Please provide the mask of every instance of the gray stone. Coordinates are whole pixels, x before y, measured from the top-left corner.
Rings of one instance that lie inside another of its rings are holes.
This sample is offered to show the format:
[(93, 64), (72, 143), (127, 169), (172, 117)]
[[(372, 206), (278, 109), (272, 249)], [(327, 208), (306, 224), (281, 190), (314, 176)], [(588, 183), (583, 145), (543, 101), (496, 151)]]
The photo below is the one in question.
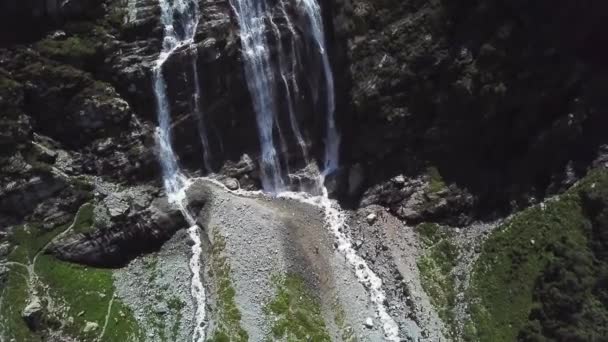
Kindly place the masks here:
[(227, 178), (222, 180), (222, 184), (223, 184), (230, 190), (235, 190), (239, 189), (240, 186), (238, 180), (233, 178)]
[(369, 213), (371, 214), (367, 215), (366, 220), (368, 223), (369, 224), (371, 225), (375, 223), (377, 219), (377, 215), (374, 213)]
[(97, 330), (99, 326), (97, 323), (93, 322), (91, 322), (87, 321), (83, 330), (83, 332), (87, 333), (90, 332)]
[(23, 318), (26, 322), (29, 328), (35, 331), (39, 329), (41, 325), (42, 321), (43, 312), (43, 308), (38, 297), (36, 296), (32, 296), (28, 304), (24, 309), (22, 313)]
[(374, 327), (373, 319), (371, 317), (367, 317), (365, 322), (364, 325), (366, 328), (371, 329)]

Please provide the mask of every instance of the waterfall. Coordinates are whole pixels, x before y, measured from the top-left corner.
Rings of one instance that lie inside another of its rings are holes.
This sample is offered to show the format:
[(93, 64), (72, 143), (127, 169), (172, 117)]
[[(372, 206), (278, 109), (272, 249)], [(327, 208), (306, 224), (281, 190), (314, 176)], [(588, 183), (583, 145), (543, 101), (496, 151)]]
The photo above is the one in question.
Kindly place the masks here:
[(249, 90), (252, 96), (253, 106), (255, 111), (261, 149), (261, 172), (262, 184), (265, 190), (274, 193), (281, 190), (284, 186), (280, 162), (273, 142), (274, 123), (277, 117), (275, 98), (274, 75), (270, 59), (268, 42), (265, 35), (266, 27), (264, 21), (266, 14), (266, 1), (246, 0), (231, 0), (230, 2), (236, 15), (240, 28), (240, 34), (245, 73)]
[(325, 37), (323, 23), (321, 15), (321, 9), (316, 0), (299, 0), (303, 6), (310, 25), (313, 38), (318, 48), (321, 58), (323, 66), (323, 70), (326, 86), (325, 90), (327, 94), (326, 101), (326, 120), (327, 122), (325, 144), (325, 160), (323, 173), (327, 175), (338, 169), (339, 163), (339, 156), (340, 136), (337, 129), (335, 119), (335, 92), (333, 75), (325, 43)]
[[(295, 111), (295, 103), (292, 89), (298, 96), (298, 87), (296, 77), (299, 55), (296, 46), (297, 33), (287, 13), (284, 0), (278, 1), (279, 9), (285, 19), (291, 38), (291, 56), (292, 62), (289, 68), (280, 30), (274, 21), (268, 3), (264, 0), (231, 0), (230, 3), (235, 13), (240, 29), (243, 61), (248, 88), (252, 96), (253, 106), (255, 111), (261, 149), (261, 160), (260, 164), (262, 184), (266, 192), (279, 193), (284, 187), (283, 171), (274, 140), (275, 128), (280, 134), (278, 125), (277, 90), (278, 84), (285, 89), (285, 93), (289, 120), (296, 141), (301, 150), (305, 161), (309, 160), (307, 148), (303, 135), (299, 127)], [(297, 0), (307, 20), (313, 41), (322, 63), (326, 94), (325, 109), (326, 125), (324, 167), (324, 174), (328, 174), (338, 169), (340, 139), (335, 120), (334, 80), (326, 47), (324, 30), (321, 14), (321, 9), (316, 0)], [(277, 39), (278, 72), (271, 60), (269, 44), (266, 36), (267, 30), (267, 21)], [(318, 97), (318, 90), (313, 90), (313, 94)]]
[[(192, 254), (189, 265), (193, 274), (191, 282), (191, 293), (196, 303), (195, 324), (192, 341), (201, 342), (205, 339), (204, 323), (205, 317), (205, 292), (200, 275), (201, 266), (200, 261), (202, 250), (199, 228), (185, 206), (185, 190), (188, 185), (188, 180), (181, 172), (171, 142), (170, 117), (171, 111), (168, 99), (166, 85), (162, 69), (164, 64), (173, 53), (182, 46), (192, 44), (198, 23), (199, 12), (197, 0), (160, 0), (161, 14), (161, 22), (164, 28), (164, 35), (162, 48), (153, 70), (153, 88), (156, 100), (159, 126), (157, 130), (157, 137), (159, 148), (159, 156), (164, 184), (170, 202), (177, 205), (190, 225), (188, 232), (190, 237), (193, 241)], [(201, 121), (200, 102), (200, 93), (195, 56), (192, 63), (195, 82), (194, 106), (196, 115)], [(205, 131), (199, 131), (202, 136)]]
[(211, 157), (207, 129), (204, 119), (204, 114), (202, 111), (200, 102), (201, 100), (201, 94), (200, 83), (198, 73), (198, 67), (197, 65), (198, 53), (195, 46), (194, 50), (195, 50), (194, 54), (192, 58), (192, 70), (194, 82), (194, 86), (195, 90), (193, 97), (194, 105), (194, 114), (197, 118), (198, 127), (199, 135), (201, 142), (203, 150), (203, 159), (205, 168), (208, 173), (212, 173), (214, 171), (212, 170)]
[[(287, 69), (286, 56), (283, 47), (281, 32), (271, 16), (270, 16), (269, 20), (277, 40), (277, 44), (279, 64), (279, 71), (286, 94), (286, 99), (291, 127), (296, 141), (300, 148), (305, 162), (309, 162), (307, 147), (304, 140), (303, 136), (298, 124), (294, 108), (294, 101), (291, 94), (290, 83), (287, 76), (291, 75), (290, 79), (292, 80), (291, 84), (297, 88), (297, 84), (295, 76), (297, 64), (293, 63), (291, 64), (292, 69), (288, 71)], [(291, 34), (292, 59), (295, 63), (296, 59), (295, 39), (297, 38), (295, 30), (286, 12), (284, 2), (280, 2), (282, 13), (285, 19)]]

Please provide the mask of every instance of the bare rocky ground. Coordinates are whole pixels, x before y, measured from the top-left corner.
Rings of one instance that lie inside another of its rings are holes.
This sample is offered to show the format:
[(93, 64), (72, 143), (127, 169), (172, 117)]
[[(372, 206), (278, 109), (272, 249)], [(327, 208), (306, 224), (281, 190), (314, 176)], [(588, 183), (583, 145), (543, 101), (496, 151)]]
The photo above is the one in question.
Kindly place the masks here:
[(360, 341), (383, 341), (382, 328), (377, 324), (372, 327), (365, 327), (366, 320), (376, 315), (364, 287), (357, 281), (351, 265), (334, 251), (332, 233), (326, 229), (322, 209), (290, 199), (274, 199), (258, 195), (241, 195), (229, 192), (211, 183), (200, 184), (210, 191), (211, 199), (199, 214), (199, 223), (204, 227), (207, 239), (212, 242), (219, 234), (225, 239), (226, 245), (224, 253), (231, 267), (231, 278), (237, 294), (236, 300), (242, 313), (242, 326), (249, 334), (251, 341), (262, 341), (269, 335), (271, 321), (264, 312), (264, 307), (274, 296), (276, 289), (273, 277), (288, 274), (298, 274), (304, 278), (308, 286), (318, 298), (331, 336), (337, 341), (342, 333), (334, 323), (338, 308), (344, 309), (346, 325), (351, 327)]
[(416, 261), (421, 252), (421, 248), (413, 228), (406, 225), (388, 212), (384, 207), (373, 205), (354, 212), (349, 223), (350, 233), (359, 254), (364, 257), (376, 274), (382, 278), (384, 289), (387, 295), (387, 306), (392, 317), (396, 319), (401, 331), (407, 331), (412, 340), (419, 341), (437, 341), (446, 340), (443, 336), (443, 325), (422, 287)]
[[(241, 314), (241, 326), (248, 333), (250, 341), (262, 341), (271, 336), (272, 319), (264, 309), (275, 297), (277, 289), (275, 277), (296, 274), (304, 278), (307, 286), (318, 300), (331, 340), (341, 341), (345, 329), (352, 330), (357, 341), (385, 341), (384, 333), (368, 291), (358, 280), (353, 266), (334, 246), (335, 237), (326, 225), (324, 214), (321, 208), (292, 199), (267, 197), (258, 193), (230, 191), (209, 181), (200, 179), (195, 181), (187, 191), (189, 209), (195, 216), (202, 232), (204, 269), (202, 273), (207, 295), (207, 334), (216, 329), (220, 307), (219, 298), (210, 265), (212, 245), (220, 239), (226, 243), (221, 253), (230, 267), (230, 280), (236, 292), (235, 301)], [(352, 239), (353, 245), (375, 273), (382, 279), (388, 312), (399, 325), (400, 334), (403, 341), (442, 341), (444, 328), (421, 285), (416, 260), (421, 250), (415, 232), (380, 206), (371, 206), (354, 212), (346, 213), (349, 218), (344, 230)], [(159, 250), (161, 251), (134, 259), (127, 267), (116, 272), (115, 279), (118, 296), (133, 309), (137, 320), (142, 324), (147, 341), (186, 340), (190, 337), (195, 309), (190, 292), (191, 271), (188, 267), (191, 243), (185, 230), (181, 230)], [(344, 324), (338, 324), (336, 317), (341, 312), (344, 316)], [(178, 310), (174, 307), (177, 300), (181, 303)], [(367, 218), (370, 214), (376, 215), (372, 221)]]
[(132, 310), (136, 319), (139, 323), (146, 341), (189, 341), (191, 337), (195, 308), (190, 292), (190, 286), (191, 272), (188, 266), (190, 257), (189, 238), (185, 230), (180, 230), (157, 252), (134, 259), (129, 265), (114, 272), (114, 282), (117, 294)]

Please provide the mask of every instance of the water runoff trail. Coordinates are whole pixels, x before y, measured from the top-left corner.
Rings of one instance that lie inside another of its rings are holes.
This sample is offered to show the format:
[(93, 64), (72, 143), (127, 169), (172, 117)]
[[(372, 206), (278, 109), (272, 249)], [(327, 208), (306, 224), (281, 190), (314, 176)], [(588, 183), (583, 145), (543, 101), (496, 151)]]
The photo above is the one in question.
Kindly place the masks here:
[[(196, 307), (195, 325), (192, 340), (196, 342), (203, 342), (205, 338), (205, 290), (200, 276), (201, 268), (200, 258), (202, 249), (200, 230), (191, 214), (187, 210), (185, 202), (185, 191), (189, 184), (189, 180), (181, 173), (171, 142), (171, 111), (168, 99), (166, 85), (162, 70), (163, 66), (170, 56), (180, 47), (192, 45), (198, 24), (199, 18), (199, 10), (197, 0), (160, 0), (161, 14), (161, 22), (164, 28), (164, 34), (162, 48), (153, 70), (153, 88), (156, 101), (159, 127), (157, 129), (157, 139), (164, 186), (170, 202), (177, 204), (190, 226), (188, 233), (193, 242), (192, 248), (192, 254), (189, 264), (192, 273), (191, 288), (191, 293), (195, 301)], [(195, 114), (199, 116), (199, 132), (202, 138), (207, 136), (202, 123), (200, 107), (200, 87), (198, 83), (198, 73), (195, 54), (192, 63), (192, 70), (194, 74), (195, 83), (194, 106)], [(206, 139), (202, 141), (204, 150), (205, 166), (209, 167), (208, 160), (209, 156)]]

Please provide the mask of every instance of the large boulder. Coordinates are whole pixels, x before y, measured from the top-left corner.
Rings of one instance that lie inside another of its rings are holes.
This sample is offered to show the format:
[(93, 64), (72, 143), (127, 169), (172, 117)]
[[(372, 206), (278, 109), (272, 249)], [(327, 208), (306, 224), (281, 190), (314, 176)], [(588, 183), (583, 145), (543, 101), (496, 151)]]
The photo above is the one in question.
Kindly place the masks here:
[[(180, 210), (175, 206), (169, 203), (166, 197), (160, 197), (153, 200), (146, 209), (138, 211), (134, 202), (129, 209), (124, 209), (124, 202), (119, 204), (120, 200), (109, 200), (110, 219), (105, 227), (100, 227), (89, 232), (79, 233), (68, 235), (49, 246), (48, 252), (60, 259), (94, 266), (109, 267), (121, 266), (142, 253), (156, 250), (178, 230), (188, 226)], [(131, 210), (128, 216), (126, 210)]]

